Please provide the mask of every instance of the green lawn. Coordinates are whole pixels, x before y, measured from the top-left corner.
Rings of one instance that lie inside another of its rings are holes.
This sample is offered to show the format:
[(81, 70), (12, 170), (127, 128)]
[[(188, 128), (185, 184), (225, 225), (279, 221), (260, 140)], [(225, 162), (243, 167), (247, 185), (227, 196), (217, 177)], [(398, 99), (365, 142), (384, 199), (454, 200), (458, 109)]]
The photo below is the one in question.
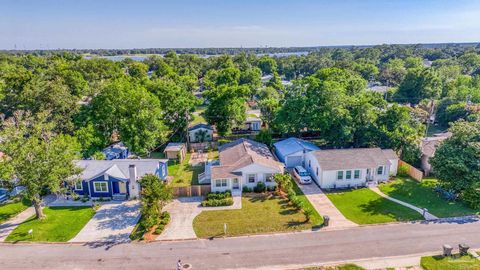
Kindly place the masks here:
[(197, 108), (194, 114), (193, 113), (193, 118), (191, 122), (190, 120), (190, 125), (194, 125), (200, 123), (207, 123), (206, 119), (204, 118), (204, 114), (206, 107), (197, 107)]
[(291, 207), (286, 200), (281, 199), (277, 197), (265, 195), (258, 195), (250, 197), (242, 197), (242, 209), (232, 210), (204, 211), (194, 219), (193, 224), (194, 230), (197, 236), (203, 238), (224, 236), (224, 224), (227, 223), (227, 236), (232, 236), (278, 232), (292, 231), (308, 229), (312, 229), (312, 223), (305, 221), (305, 217), (303, 213)]
[(434, 215), (440, 217), (464, 216), (467, 215), (476, 214), (476, 211), (459, 202), (450, 202), (445, 200), (437, 193), (433, 189), (437, 182), (435, 179), (426, 179), (420, 182), (408, 178), (396, 177), (398, 178), (385, 184), (381, 184), (379, 188), (382, 192), (394, 198), (404, 201), (421, 208), (426, 208)]
[(3, 223), (11, 218), (15, 216), (27, 208), (31, 205), (31, 202), (25, 199), (22, 199), (17, 202), (9, 203), (4, 205), (0, 205), (0, 224)]
[[(6, 241), (35, 241), (58, 242), (66, 242), (75, 236), (93, 216), (96, 212), (90, 207), (45, 207), (44, 211), (46, 218), (42, 220), (37, 219), (33, 216), (21, 224), (7, 237)], [(31, 237), (28, 234), (29, 229), (33, 229), (33, 233)]]
[(468, 255), (466, 256), (455, 255), (452, 257), (435, 256), (427, 257), (421, 257), (421, 266), (426, 270), (474, 270), (480, 269), (480, 261)]
[(320, 267), (311, 267), (299, 269), (297, 270), (365, 270), (365, 269), (361, 267), (354, 264), (344, 264), (346, 265), (342, 265), (327, 267), (322, 266)]
[(374, 192), (366, 188), (360, 189), (327, 193), (328, 197), (344, 216), (348, 219), (358, 224), (368, 224), (383, 223), (399, 221), (422, 220), (422, 216), (417, 212), (388, 200), (380, 196)]
[(168, 174), (173, 177), (172, 186), (183, 186), (198, 185), (198, 174), (203, 173), (204, 171), (204, 165), (196, 166), (189, 165), (190, 155), (188, 152), (185, 158), (181, 163), (173, 160), (169, 161), (168, 170)]
[(315, 226), (319, 226), (323, 224), (323, 217), (319, 214), (311, 203), (298, 186), (293, 178), (294, 177), (291, 177), (292, 185), (295, 192), (298, 198), (301, 200), (305, 210), (310, 209), (314, 212), (311, 218), (311, 223)]

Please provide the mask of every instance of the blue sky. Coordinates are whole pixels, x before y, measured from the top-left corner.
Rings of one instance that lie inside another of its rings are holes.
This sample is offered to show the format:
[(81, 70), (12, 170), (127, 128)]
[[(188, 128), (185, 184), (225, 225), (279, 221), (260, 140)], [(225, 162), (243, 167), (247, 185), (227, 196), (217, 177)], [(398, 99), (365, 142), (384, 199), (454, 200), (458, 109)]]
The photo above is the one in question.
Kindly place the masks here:
[(230, 47), (351, 45), (395, 43), (472, 42), (480, 41), (480, 0), (315, 0), (222, 0), (173, 0), (169, 1), (139, 0), (134, 1), (110, 0), (1, 0), (0, 5), (0, 49), (43, 49), (66, 48), (135, 48), (158, 47)]

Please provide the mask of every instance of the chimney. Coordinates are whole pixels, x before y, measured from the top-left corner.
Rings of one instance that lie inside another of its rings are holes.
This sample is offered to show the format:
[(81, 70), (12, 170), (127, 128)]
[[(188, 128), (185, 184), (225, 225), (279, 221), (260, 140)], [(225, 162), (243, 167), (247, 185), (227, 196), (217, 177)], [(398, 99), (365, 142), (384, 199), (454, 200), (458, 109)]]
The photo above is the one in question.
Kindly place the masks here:
[(138, 198), (140, 193), (140, 187), (137, 180), (137, 172), (136, 167), (134, 164), (130, 164), (132, 165), (129, 165), (129, 190), (130, 198)]

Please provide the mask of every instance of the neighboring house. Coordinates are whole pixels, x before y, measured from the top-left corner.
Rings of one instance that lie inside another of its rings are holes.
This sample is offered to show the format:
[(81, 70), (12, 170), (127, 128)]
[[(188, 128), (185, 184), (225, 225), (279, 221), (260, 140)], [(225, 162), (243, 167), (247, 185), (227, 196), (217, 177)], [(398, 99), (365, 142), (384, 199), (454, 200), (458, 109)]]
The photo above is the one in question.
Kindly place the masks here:
[(274, 142), (275, 153), (278, 159), (285, 164), (285, 167), (290, 168), (301, 165), (301, 166), (305, 166), (304, 159), (305, 153), (312, 151), (320, 150), (321, 149), (314, 144), (304, 140), (292, 137), (289, 138), (275, 143)]
[(124, 142), (119, 142), (112, 144), (101, 151), (104, 155), (106, 160), (121, 159), (127, 159), (130, 154), (129, 150), (128, 149), (123, 143)]
[(188, 130), (189, 141), (193, 143), (198, 142), (212, 141), (213, 139), (213, 130), (212, 126), (209, 125), (204, 123), (200, 123), (190, 127)]
[(183, 143), (176, 143), (170, 142), (165, 149), (164, 152), (167, 159), (178, 159), (180, 162), (185, 158), (187, 149), (185, 144)]
[(272, 175), (279, 173), (283, 173), (283, 164), (277, 161), (265, 144), (242, 138), (238, 140), (225, 144), (219, 147), (219, 160), (214, 162), (208, 162), (205, 167), (205, 173), (199, 175), (199, 183), (210, 183), (212, 192), (230, 190), (234, 191), (236, 190), (240, 191), (246, 186), (250, 188), (254, 188), (258, 182), (263, 182), (267, 186), (275, 186), (275, 182)]
[(421, 159), (421, 168), (424, 172), (425, 176), (428, 176), (432, 171), (431, 164), (429, 163), (429, 159), (434, 156), (436, 149), (441, 142), (451, 136), (451, 133), (447, 132), (446, 133), (442, 133), (434, 134), (433, 137), (427, 137), (422, 140), (421, 147), (422, 154)]
[(387, 91), (388, 93), (389, 87), (384, 85), (383, 85), (379, 82), (369, 82), (367, 86), (367, 91), (378, 92), (376, 93), (385, 94)]
[(263, 123), (260, 117), (249, 116), (246, 120), (244, 129), (248, 131), (260, 131)]
[(77, 166), (83, 169), (80, 175), (80, 180), (71, 187), (73, 191), (79, 195), (84, 195), (93, 198), (110, 198), (116, 200), (123, 200), (138, 197), (140, 188), (138, 181), (141, 177), (147, 174), (153, 174), (159, 176), (160, 179), (165, 180), (168, 174), (168, 160), (164, 159), (144, 159), (142, 160), (79, 160), (75, 162)]
[(322, 188), (344, 188), (360, 186), (365, 186), (368, 182), (372, 182), (376, 183), (388, 180), (390, 175), (397, 175), (398, 158), (394, 151), (390, 149), (383, 150), (379, 148), (358, 148), (356, 149), (347, 149), (327, 150), (313, 151), (306, 153), (305, 158), (306, 168), (310, 173), (314, 181)]

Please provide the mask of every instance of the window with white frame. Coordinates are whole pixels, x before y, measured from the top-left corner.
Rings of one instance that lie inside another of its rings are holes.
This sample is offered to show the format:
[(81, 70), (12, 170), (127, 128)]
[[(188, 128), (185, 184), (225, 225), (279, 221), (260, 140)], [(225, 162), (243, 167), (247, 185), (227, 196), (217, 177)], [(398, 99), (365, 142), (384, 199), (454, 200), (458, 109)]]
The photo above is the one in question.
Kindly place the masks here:
[(377, 175), (383, 175), (384, 167), (385, 166), (379, 166), (377, 169)]
[(360, 170), (354, 170), (354, 179), (360, 179)]
[(254, 183), (256, 179), (256, 175), (254, 174), (248, 174), (247, 178), (248, 176), (248, 182), (250, 183)]
[(94, 182), (94, 192), (103, 193), (109, 192), (108, 191), (108, 182)]
[(219, 179), (215, 180), (215, 186), (218, 187), (227, 187), (227, 179)]
[(268, 182), (273, 182), (273, 174), (269, 173), (266, 173), (265, 176), (265, 181)]
[(347, 172), (346, 170), (346, 179), (349, 180), (352, 178), (352, 173), (349, 169)]
[(75, 184), (74, 189), (77, 190), (83, 190), (82, 182), (80, 181), (79, 181), (75, 182)]
[(338, 171), (337, 174), (337, 180), (343, 180), (343, 171)]

